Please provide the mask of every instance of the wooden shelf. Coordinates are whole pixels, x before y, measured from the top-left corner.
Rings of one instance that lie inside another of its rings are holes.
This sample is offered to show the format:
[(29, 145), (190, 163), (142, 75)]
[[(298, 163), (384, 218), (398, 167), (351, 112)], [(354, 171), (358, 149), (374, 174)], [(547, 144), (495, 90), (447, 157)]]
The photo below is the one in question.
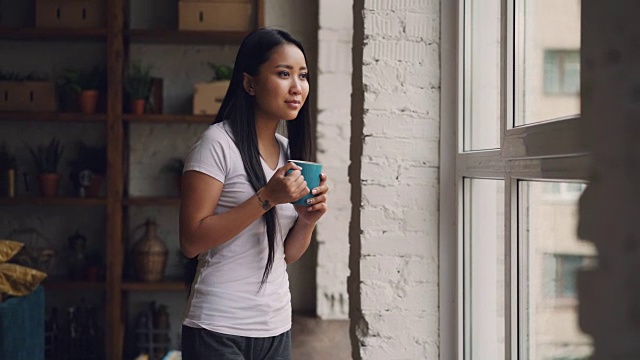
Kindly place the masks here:
[(147, 122), (170, 123), (212, 123), (214, 119), (215, 115), (193, 115), (171, 114), (147, 114), (141, 115), (127, 114), (123, 114), (123, 121), (134, 122)]
[(44, 28), (26, 27), (22, 28), (12, 27), (0, 27), (0, 39), (21, 40), (84, 40), (102, 40), (106, 39), (107, 33), (107, 29), (94, 29), (90, 28), (74, 29)]
[(71, 291), (80, 290), (105, 290), (105, 283), (103, 282), (76, 281), (73, 281), (62, 278), (52, 277), (54, 278), (46, 278), (42, 283), (46, 290), (73, 290)]
[(19, 197), (5, 198), (0, 198), (0, 205), (53, 205), (76, 206), (101, 206), (106, 205), (106, 198), (91, 198), (69, 197), (37, 197), (17, 196)]
[(137, 291), (141, 292), (144, 291), (148, 292), (153, 291), (187, 291), (185, 284), (181, 280), (170, 279), (157, 282), (144, 282), (126, 281), (122, 283), (122, 290), (129, 291)]
[(67, 113), (45, 112), (0, 112), (0, 121), (35, 121), (58, 122), (106, 122), (107, 114), (93, 114), (89, 115), (80, 113)]
[(155, 43), (162, 44), (233, 44), (239, 45), (248, 33), (243, 31), (195, 31), (179, 30), (157, 29), (131, 29), (126, 32), (126, 36), (133, 42)]
[(132, 197), (123, 199), (123, 204), (126, 206), (180, 206), (180, 198), (176, 197)]

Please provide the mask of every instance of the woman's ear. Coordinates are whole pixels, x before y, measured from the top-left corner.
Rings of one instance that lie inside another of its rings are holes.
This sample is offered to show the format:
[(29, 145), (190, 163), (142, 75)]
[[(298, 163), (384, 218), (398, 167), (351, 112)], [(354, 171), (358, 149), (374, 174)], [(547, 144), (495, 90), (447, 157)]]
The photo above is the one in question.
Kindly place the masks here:
[(249, 95), (253, 96), (255, 95), (255, 91), (253, 83), (253, 77), (252, 77), (246, 73), (243, 73), (243, 85), (244, 89)]

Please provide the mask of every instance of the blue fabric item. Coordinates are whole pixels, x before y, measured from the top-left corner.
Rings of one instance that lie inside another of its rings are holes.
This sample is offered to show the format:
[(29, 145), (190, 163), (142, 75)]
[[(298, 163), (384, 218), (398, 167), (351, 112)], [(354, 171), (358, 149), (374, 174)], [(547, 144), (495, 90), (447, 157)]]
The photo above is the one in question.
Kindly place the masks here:
[(42, 285), (39, 285), (33, 292), (25, 296), (19, 297), (12, 297), (0, 303), (0, 359), (5, 360), (44, 360), (44, 350), (45, 294)]

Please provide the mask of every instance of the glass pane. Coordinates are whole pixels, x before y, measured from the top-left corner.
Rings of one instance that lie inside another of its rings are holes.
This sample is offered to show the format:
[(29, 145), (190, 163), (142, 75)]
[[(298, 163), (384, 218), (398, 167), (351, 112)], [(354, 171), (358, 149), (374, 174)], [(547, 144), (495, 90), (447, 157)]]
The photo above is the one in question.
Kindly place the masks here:
[(484, 0), (482, 1), (465, 1), (465, 25), (464, 86), (464, 147), (464, 151), (491, 149), (500, 148), (500, 97), (501, 51), (500, 14), (501, 0)]
[(580, 114), (580, 22), (581, 0), (566, 1), (546, 0), (520, 0), (515, 3), (517, 14), (523, 14), (521, 23), (515, 26), (523, 32), (515, 37), (516, 59), (516, 111), (515, 118), (516, 126)]
[(466, 179), (464, 198), (464, 223), (465, 305), (465, 359), (505, 359), (505, 282), (504, 219), (504, 180)]
[(595, 264), (596, 252), (592, 243), (577, 239), (578, 198), (586, 185), (579, 183), (557, 182), (528, 182), (521, 182), (519, 187), (520, 205), (519, 214), (520, 244), (524, 250), (519, 259), (519, 287), (522, 311), (520, 315), (521, 328), (520, 343), (526, 358), (534, 360), (565, 359), (587, 359), (592, 353), (592, 339), (578, 328), (578, 318), (576, 280), (576, 271)]

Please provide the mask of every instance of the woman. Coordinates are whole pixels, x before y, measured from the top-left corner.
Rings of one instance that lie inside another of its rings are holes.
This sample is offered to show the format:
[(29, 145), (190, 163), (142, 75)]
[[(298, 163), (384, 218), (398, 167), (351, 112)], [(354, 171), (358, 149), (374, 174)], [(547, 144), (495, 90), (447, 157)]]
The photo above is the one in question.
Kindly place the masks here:
[[(202, 135), (187, 155), (182, 182), (180, 220), (180, 242), (183, 253), (189, 258), (198, 257), (196, 274), (192, 284), (183, 322), (182, 347), (183, 359), (290, 359), (291, 303), (286, 265), (298, 260), (308, 248), (315, 224), (327, 211), (327, 176), (322, 174), (319, 188), (309, 189), (297, 166), (287, 159), (309, 160), (312, 154), (309, 107), (306, 101), (309, 91), (308, 71), (305, 52), (301, 43), (282, 30), (259, 29), (244, 38), (237, 55), (229, 88), (213, 124)], [(289, 204), (310, 192), (315, 195), (306, 208)], [(288, 139), (275, 132), (282, 120), (286, 121)]]

